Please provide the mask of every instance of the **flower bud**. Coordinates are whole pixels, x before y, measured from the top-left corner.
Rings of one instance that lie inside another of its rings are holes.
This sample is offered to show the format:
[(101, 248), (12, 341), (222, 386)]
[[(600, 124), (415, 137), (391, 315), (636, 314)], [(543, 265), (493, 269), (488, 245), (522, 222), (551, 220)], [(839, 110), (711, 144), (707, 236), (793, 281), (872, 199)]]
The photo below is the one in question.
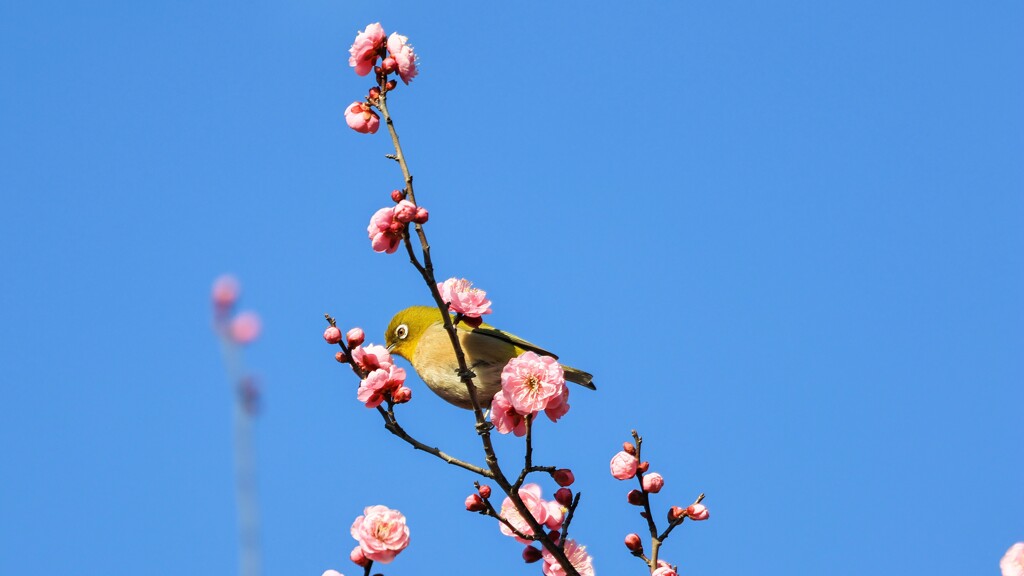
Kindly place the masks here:
[(381, 68), (384, 73), (387, 74), (393, 73), (397, 68), (397, 63), (395, 58), (389, 56), (382, 61)]
[(381, 65), (380, 67), (379, 65), (374, 67), (374, 71), (378, 78), (382, 75), (383, 71)]
[(474, 512), (478, 512), (486, 509), (486, 505), (478, 494), (470, 494), (465, 501), (465, 507), (467, 511)]
[(659, 493), (664, 484), (664, 478), (659, 474), (655, 472), (643, 476), (643, 490), (650, 493)]
[(667, 517), (669, 522), (675, 522), (686, 514), (686, 510), (678, 506), (672, 506), (668, 512)]
[(637, 459), (632, 455), (625, 451), (621, 451), (612, 458), (610, 465), (610, 470), (612, 476), (620, 480), (626, 480), (635, 476), (637, 469)]
[(347, 332), (346, 337), (348, 344), (350, 348), (358, 346), (363, 343), (365, 339), (365, 335), (364, 331), (360, 328), (356, 327), (351, 329)]
[(646, 473), (648, 470), (650, 465), (648, 461), (644, 461), (640, 463), (639, 463), (637, 467), (637, 471), (641, 473)]
[(394, 210), (394, 219), (400, 222), (407, 223), (413, 221), (417, 212), (417, 207), (412, 202), (403, 199), (399, 201), (398, 205)]
[(709, 512), (705, 506), (701, 504), (692, 504), (685, 509), (685, 514), (691, 519), (695, 521), (702, 521), (708, 519), (709, 515)]
[(551, 530), (548, 535), (551, 540), (556, 544), (558, 544), (560, 540), (561, 535), (559, 531), (557, 530)]
[(257, 339), (261, 331), (261, 321), (259, 316), (254, 312), (247, 311), (239, 314), (232, 320), (229, 328), (231, 337), (236, 343), (243, 345), (249, 344)]
[(391, 192), (391, 199), (396, 203), (400, 202), (406, 198), (405, 192), (401, 190), (396, 189)]
[(392, 401), (397, 404), (407, 403), (411, 400), (412, 396), (412, 391), (408, 387), (402, 386), (395, 390), (392, 394)]
[(483, 498), (489, 498), (491, 494), (491, 487), (488, 485), (481, 485), (478, 489), (478, 494)]
[(390, 91), (395, 89), (397, 85), (397, 84), (396, 80), (392, 79), (387, 82), (385, 86), (386, 90)]
[(357, 545), (350, 553), (350, 560), (354, 563), (360, 566), (365, 567), (369, 562), (365, 555), (360, 546)]
[(635, 447), (631, 442), (624, 442), (623, 445), (623, 451), (631, 455), (635, 455), (636, 452)]
[(337, 351), (335, 355), (335, 359), (340, 363), (346, 363), (348, 360), (347, 356), (341, 351)]
[(553, 479), (559, 486), (566, 487), (572, 485), (574, 482), (574, 473), (569, 469), (557, 469), (552, 475)]
[(627, 500), (629, 504), (636, 505), (642, 505), (644, 501), (644, 497), (643, 493), (639, 490), (633, 489), (627, 495)]
[(373, 100), (379, 98), (381, 92), (380, 88), (375, 86), (370, 88), (368, 93), (368, 97)]
[(326, 342), (330, 344), (336, 344), (340, 343), (342, 337), (340, 329), (335, 326), (329, 326), (324, 332), (323, 336)]
[(533, 563), (539, 561), (542, 557), (542, 552), (536, 548), (532, 546), (528, 546), (524, 548), (522, 555), (523, 559), (527, 563)]
[(233, 276), (225, 275), (218, 278), (213, 285), (212, 294), (212, 299), (215, 306), (219, 309), (227, 309), (234, 305), (238, 298), (240, 289), (238, 281)]
[(639, 535), (635, 533), (631, 533), (626, 536), (624, 542), (626, 547), (630, 550), (634, 552), (639, 552), (643, 550), (643, 547), (641, 539)]
[(573, 498), (573, 494), (570, 488), (563, 487), (559, 489), (554, 493), (554, 497), (557, 502), (563, 506), (568, 507), (571, 505)]
[(413, 218), (413, 222), (420, 224), (424, 224), (428, 221), (429, 217), (429, 213), (427, 209), (422, 207), (417, 207), (415, 215)]

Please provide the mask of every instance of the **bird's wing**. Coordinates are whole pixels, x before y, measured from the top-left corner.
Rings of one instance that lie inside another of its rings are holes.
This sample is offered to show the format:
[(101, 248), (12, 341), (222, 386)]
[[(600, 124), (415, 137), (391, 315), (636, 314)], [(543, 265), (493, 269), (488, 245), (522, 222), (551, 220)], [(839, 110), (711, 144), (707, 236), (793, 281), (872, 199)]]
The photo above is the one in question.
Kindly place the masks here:
[(495, 328), (486, 324), (484, 324), (479, 327), (472, 329), (471, 333), (500, 340), (513, 345), (522, 350), (530, 350), (542, 355), (551, 357), (557, 359), (558, 356), (538, 346), (520, 338), (512, 334)]

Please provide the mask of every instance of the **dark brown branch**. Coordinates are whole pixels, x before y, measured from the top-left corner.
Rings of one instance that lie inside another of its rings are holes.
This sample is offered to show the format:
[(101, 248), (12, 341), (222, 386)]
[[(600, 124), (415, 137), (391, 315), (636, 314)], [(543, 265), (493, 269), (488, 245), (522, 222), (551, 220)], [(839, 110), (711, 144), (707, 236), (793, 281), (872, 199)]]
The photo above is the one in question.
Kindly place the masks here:
[(575, 511), (579, 503), (581, 497), (581, 493), (577, 491), (568, 509), (567, 515), (562, 525), (561, 536), (561, 546), (564, 550), (564, 545), (568, 538), (569, 528), (574, 517)]

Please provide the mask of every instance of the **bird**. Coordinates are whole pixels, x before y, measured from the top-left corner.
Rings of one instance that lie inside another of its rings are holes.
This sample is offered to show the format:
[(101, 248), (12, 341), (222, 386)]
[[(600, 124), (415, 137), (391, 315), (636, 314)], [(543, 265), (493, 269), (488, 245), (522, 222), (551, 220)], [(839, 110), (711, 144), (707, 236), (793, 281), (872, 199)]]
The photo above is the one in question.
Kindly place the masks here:
[[(451, 404), (464, 409), (474, 409), (467, 388), (460, 378), (458, 363), (439, 308), (428, 306), (413, 306), (397, 312), (390, 322), (385, 335), (385, 343), (388, 351), (409, 361), (416, 372), (432, 391)], [(494, 395), (501, 390), (501, 373), (508, 361), (527, 351), (557, 359), (556, 355), (514, 335), (484, 323), (471, 328), (463, 322), (455, 325), (468, 367), (476, 376), (473, 380), (481, 407), (488, 408)], [(596, 391), (591, 374), (562, 364), (565, 379)]]

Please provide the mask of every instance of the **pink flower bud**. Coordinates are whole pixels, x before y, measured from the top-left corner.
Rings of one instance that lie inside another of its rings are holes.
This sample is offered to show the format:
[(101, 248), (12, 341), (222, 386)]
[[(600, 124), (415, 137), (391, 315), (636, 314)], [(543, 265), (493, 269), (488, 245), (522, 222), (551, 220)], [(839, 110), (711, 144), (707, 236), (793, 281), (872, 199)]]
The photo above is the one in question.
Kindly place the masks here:
[(557, 484), (564, 487), (572, 485), (575, 479), (573, 472), (569, 469), (558, 469), (553, 473), (552, 477)]
[(664, 484), (664, 478), (659, 474), (655, 472), (645, 475), (643, 478), (643, 488), (646, 492), (653, 493), (659, 493)]
[(673, 522), (686, 515), (686, 510), (678, 506), (672, 506), (668, 512), (667, 517), (669, 522)]
[(412, 391), (407, 387), (402, 386), (395, 390), (392, 394), (392, 401), (397, 404), (401, 404), (406, 403), (410, 401), (412, 397)]
[(329, 326), (324, 332), (323, 336), (326, 342), (330, 344), (336, 344), (340, 343), (342, 337), (340, 329), (334, 326)]
[(347, 332), (346, 337), (348, 344), (349, 348), (355, 347), (360, 345), (364, 342), (365, 338), (364, 331), (360, 328), (356, 327), (351, 329)]
[(348, 359), (346, 355), (343, 352), (340, 351), (336, 352), (335, 357), (336, 361), (340, 363), (347, 363)]
[(573, 494), (571, 489), (563, 487), (555, 492), (554, 497), (557, 502), (563, 506), (568, 507), (571, 505), (573, 498)]
[(642, 551), (643, 547), (641, 539), (639, 535), (635, 533), (631, 533), (626, 536), (624, 542), (626, 547), (630, 550), (636, 552)]
[(425, 224), (429, 218), (429, 214), (428, 210), (422, 207), (418, 207), (415, 214), (413, 218), (413, 222), (417, 224)]
[(637, 467), (637, 471), (641, 473), (646, 473), (648, 470), (650, 465), (648, 461), (644, 461), (640, 463), (639, 463)]
[(260, 318), (255, 312), (243, 312), (233, 319), (230, 326), (230, 333), (233, 340), (239, 344), (245, 345), (254, 341), (259, 335), (261, 331), (261, 323)]
[(610, 465), (611, 475), (620, 480), (626, 480), (635, 476), (638, 463), (636, 457), (625, 451), (620, 451), (611, 460)]
[(635, 455), (636, 452), (635, 447), (631, 442), (624, 442), (623, 445), (623, 451), (624, 451), (629, 454), (634, 455)]
[(479, 495), (474, 493), (468, 496), (465, 501), (465, 507), (467, 511), (474, 512), (478, 512), (486, 509), (486, 506), (482, 499)]
[(219, 309), (224, 309), (229, 308), (235, 304), (239, 295), (240, 287), (237, 279), (229, 275), (225, 275), (216, 279), (212, 289), (212, 300), (215, 306)]
[(393, 201), (397, 203), (400, 202), (406, 198), (405, 192), (401, 190), (396, 189), (391, 192), (391, 197)]
[(691, 504), (685, 511), (686, 516), (695, 521), (702, 521), (708, 519), (709, 515), (709, 512), (705, 506), (701, 504)]
[(385, 86), (386, 90), (390, 91), (395, 89), (397, 85), (396, 81), (392, 79), (387, 82)]
[(369, 562), (369, 560), (365, 556), (360, 546), (357, 545), (350, 553), (350, 560), (357, 565), (365, 567)]
[(627, 500), (629, 504), (636, 505), (642, 505), (644, 501), (644, 497), (643, 493), (639, 490), (633, 489), (627, 495)]
[(488, 485), (481, 485), (478, 489), (478, 494), (483, 498), (489, 498), (491, 494), (491, 487)]
[(384, 73), (387, 74), (393, 73), (397, 68), (397, 64), (396, 60), (392, 57), (387, 57), (382, 61), (381, 68)]
[(345, 119), (349, 127), (358, 132), (373, 134), (378, 130), (380, 122), (379, 116), (370, 109), (369, 105), (364, 102), (352, 102), (345, 111)]
[(413, 221), (417, 211), (417, 207), (410, 201), (404, 199), (399, 201), (398, 205), (395, 207), (394, 218), (397, 222), (406, 223)]
[(375, 100), (379, 97), (381, 92), (379, 88), (375, 86), (370, 88), (368, 93), (368, 97), (373, 100)]
[(527, 563), (533, 563), (539, 561), (542, 557), (542, 552), (536, 548), (532, 546), (528, 546), (524, 548), (522, 555), (523, 559)]

